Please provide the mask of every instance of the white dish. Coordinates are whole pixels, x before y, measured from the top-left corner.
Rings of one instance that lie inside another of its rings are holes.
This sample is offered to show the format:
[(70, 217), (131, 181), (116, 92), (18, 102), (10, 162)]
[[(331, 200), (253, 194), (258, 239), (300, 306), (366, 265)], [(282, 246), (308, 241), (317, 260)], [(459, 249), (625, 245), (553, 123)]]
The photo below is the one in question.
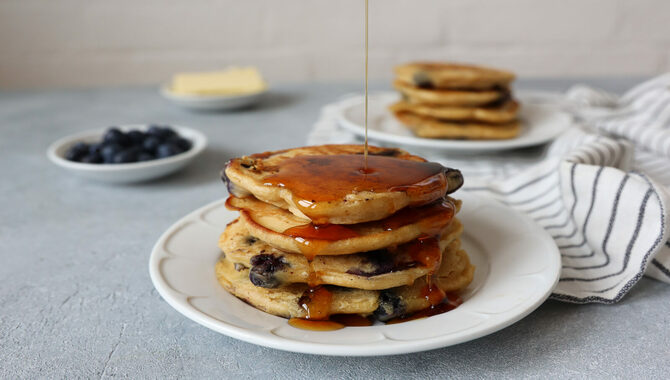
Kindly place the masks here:
[[(389, 105), (398, 100), (398, 95), (394, 93), (380, 93), (369, 96), (368, 135), (370, 140), (413, 147), (463, 152), (470, 151), (491, 151), (512, 149), (537, 145), (551, 141), (571, 126), (572, 118), (567, 114), (554, 107), (535, 104), (531, 101), (525, 103), (523, 95), (519, 96), (522, 105), (520, 115), (522, 123), (522, 131), (516, 138), (505, 140), (458, 140), (432, 139), (417, 137), (406, 127), (401, 124), (388, 110)], [(359, 96), (343, 102), (339, 110), (337, 120), (341, 127), (360, 136), (365, 136), (364, 119), (364, 102), (363, 97)]]
[(213, 95), (209, 96), (193, 95), (187, 95), (175, 94), (171, 92), (168, 85), (163, 85), (160, 90), (161, 95), (177, 105), (188, 109), (199, 110), (232, 110), (250, 106), (259, 102), (267, 92), (267, 90), (255, 93), (242, 95)]
[(347, 327), (340, 330), (324, 332), (301, 330), (288, 325), (287, 320), (259, 311), (228, 293), (219, 285), (214, 273), (214, 267), (221, 253), (217, 246), (218, 238), (228, 222), (237, 217), (237, 213), (226, 209), (223, 200), (214, 202), (191, 213), (177, 222), (160, 237), (152, 251), (149, 264), (150, 275), (154, 285), (163, 298), (174, 308), (188, 318), (210, 329), (240, 340), (282, 350), (314, 354), (349, 356), (369, 356), (398, 354), (421, 351), (462, 343), (497, 331), (519, 320), (537, 308), (549, 295), (557, 282), (561, 265), (559, 252), (552, 238), (528, 218), (497, 202), (460, 191), (456, 196), (464, 200), (463, 207), (459, 217), (465, 226), (462, 242), (476, 268), (473, 282), (462, 296), (465, 302), (453, 311), (424, 319), (392, 325), (379, 324), (368, 327)]
[[(48, 158), (57, 165), (80, 177), (111, 183), (128, 183), (144, 181), (161, 177), (174, 172), (186, 166), (205, 149), (207, 142), (205, 135), (194, 129), (181, 126), (169, 126), (181, 136), (191, 141), (192, 145), (188, 151), (170, 157), (143, 162), (119, 164), (90, 164), (70, 161), (64, 158), (67, 150), (73, 145), (78, 142), (92, 143), (101, 141), (106, 129), (102, 129), (82, 132), (62, 138), (50, 145), (47, 151)], [(148, 129), (149, 125), (125, 125), (117, 127), (125, 132), (132, 129), (144, 130)]]

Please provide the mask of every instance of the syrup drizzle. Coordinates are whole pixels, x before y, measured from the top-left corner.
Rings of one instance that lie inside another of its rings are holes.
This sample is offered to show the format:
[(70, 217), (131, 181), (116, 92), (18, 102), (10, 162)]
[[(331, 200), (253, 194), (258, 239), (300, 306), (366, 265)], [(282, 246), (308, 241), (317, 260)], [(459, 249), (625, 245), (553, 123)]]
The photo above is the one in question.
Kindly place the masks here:
[(364, 171), (367, 172), (368, 168), (368, 0), (365, 0), (365, 82), (364, 121), (365, 131), (364, 154)]
[(455, 213), (455, 206), (448, 200), (444, 200), (418, 207), (407, 207), (383, 220), (349, 225), (338, 225), (330, 224), (324, 225), (308, 224), (291, 227), (281, 233), (291, 237), (300, 244), (299, 248), (302, 254), (310, 261), (323, 252), (334, 242), (360, 236), (359, 231), (381, 228), (384, 231), (391, 231), (399, 229), (407, 225), (417, 223), (427, 236), (439, 234), (451, 221)]
[(310, 287), (301, 297), (298, 302), (301, 307), (305, 310), (306, 314), (305, 319), (312, 320), (326, 320), (330, 315), (330, 307), (332, 302), (333, 294), (326, 287), (320, 286)]
[(283, 162), (275, 173), (265, 178), (264, 185), (290, 189), (295, 198), (295, 202), (308, 216), (320, 207), (317, 203), (345, 199), (348, 195), (360, 192), (405, 192), (425, 196), (427, 203), (443, 196), (446, 191), (447, 183), (445, 168), (438, 163), (405, 160), (391, 157), (368, 155), (368, 169), (364, 169), (364, 156), (353, 154), (339, 154), (337, 155), (303, 155), (290, 158)]
[(291, 237), (300, 244), (301, 253), (307, 258), (310, 265), (310, 278), (312, 278), (314, 271), (311, 269), (312, 261), (316, 255), (317, 255), (335, 241), (357, 237), (360, 234), (348, 226), (331, 224), (317, 225), (312, 223), (308, 224), (292, 227), (282, 233)]
[(393, 324), (406, 322), (414, 320), (421, 319), (444, 313), (453, 310), (463, 303), (463, 300), (457, 294), (447, 293), (444, 299), (440, 302), (427, 308), (407, 316), (395, 318), (386, 322), (386, 324)]

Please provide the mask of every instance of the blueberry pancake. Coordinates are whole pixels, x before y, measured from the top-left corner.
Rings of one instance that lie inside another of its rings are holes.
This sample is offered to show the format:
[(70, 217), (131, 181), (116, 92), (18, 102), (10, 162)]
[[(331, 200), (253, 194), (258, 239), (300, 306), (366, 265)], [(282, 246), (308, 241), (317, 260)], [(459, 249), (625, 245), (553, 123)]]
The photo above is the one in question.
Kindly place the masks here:
[(396, 78), (403, 82), (417, 87), (426, 88), (453, 89), (489, 89), (497, 87), (508, 87), (511, 82), (515, 79), (515, 75), (510, 72), (484, 67), (472, 65), (448, 63), (426, 62), (415, 62), (397, 66), (395, 69)]
[(521, 130), (521, 124), (517, 121), (513, 121), (501, 124), (495, 124), (479, 122), (460, 122), (436, 119), (431, 117), (418, 115), (410, 112), (395, 112), (394, 115), (398, 120), (413, 131), (416, 136), (428, 138), (462, 139), (475, 140), (480, 140), (509, 139), (518, 136)]
[(228, 224), (219, 239), (220, 257), (214, 269), (219, 282), (227, 291), (260, 310), (283, 317), (298, 318), (288, 321), (292, 327), (323, 330), (370, 324), (373, 315), (377, 320), (399, 322), (398, 317), (418, 318), (448, 311), (459, 304), (452, 293), (461, 291), (472, 281), (474, 269), (461, 245), (462, 224), (455, 217), (462, 203), (448, 196), (463, 185), (462, 173), (398, 149), (370, 147), (369, 155), (363, 156), (363, 147), (356, 145), (323, 145), (256, 154), (233, 159), (227, 163), (222, 176), (231, 195), (226, 202), (226, 208), (239, 212), (239, 218)]
[(497, 124), (509, 123), (516, 120), (519, 108), (519, 103), (513, 100), (508, 100), (499, 105), (480, 107), (459, 107), (455, 106), (433, 107), (420, 104), (415, 104), (405, 101), (400, 101), (391, 105), (389, 108), (393, 113), (408, 112), (420, 116), (428, 117), (441, 120), (478, 122)]
[(252, 195), (261, 201), (289, 211), (299, 218), (318, 224), (353, 224), (383, 219), (408, 206), (420, 206), (433, 202), (458, 189), (462, 183), (462, 176), (459, 171), (447, 168), (437, 163), (431, 163), (400, 149), (369, 146), (368, 164), (375, 172), (364, 172), (363, 146), (357, 145), (323, 145), (262, 153), (233, 159), (226, 165), (223, 175), (231, 195), (242, 198)]
[[(458, 268), (441, 265), (430, 285), (428, 277), (421, 277), (411, 285), (392, 288), (384, 290), (365, 290), (326, 285), (322, 287), (328, 294), (327, 309), (319, 316), (325, 318), (333, 314), (348, 314), (373, 315), (383, 321), (415, 312), (430, 307), (433, 300), (427, 296), (427, 288), (432, 293), (437, 292), (441, 293), (457, 291), (466, 287), (472, 279), (474, 268), (470, 263), (465, 253), (460, 247), (460, 240), (456, 239), (449, 244), (444, 251), (442, 262), (461, 264)], [(309, 317), (310, 294), (318, 292), (321, 287), (311, 289), (305, 284), (294, 284), (279, 288), (267, 288), (256, 286), (249, 280), (249, 268), (244, 268), (223, 257), (217, 264), (215, 270), (219, 282), (226, 290), (255, 307), (271, 314), (289, 318), (304, 318)]]
[[(437, 270), (444, 250), (448, 244), (459, 238), (463, 228), (459, 220), (455, 218), (439, 239), (431, 238), (417, 239), (401, 245), (390, 247), (376, 251), (336, 256), (316, 256), (310, 265), (306, 257), (300, 254), (284, 252), (275, 248), (250, 234), (243, 224), (237, 221), (231, 223), (220, 237), (219, 246), (225, 254), (225, 258), (239, 268), (249, 269), (249, 278), (252, 284), (266, 288), (275, 288), (288, 286), (295, 283), (305, 283), (310, 282), (314, 285), (325, 284), (367, 290), (377, 290), (412, 284), (415, 280)], [(312, 271), (317, 275), (311, 276)]]
[(423, 235), (439, 235), (449, 224), (458, 210), (460, 202), (449, 198), (442, 199), (427, 205), (413, 208), (408, 207), (387, 218), (377, 221), (346, 225), (313, 225), (309, 220), (300, 218), (284, 209), (260, 201), (253, 197), (238, 198), (230, 196), (226, 203), (226, 207), (240, 212), (239, 222), (253, 236), (283, 251), (302, 254), (311, 259), (319, 255), (344, 255), (372, 251), (408, 242)]
[(508, 89), (474, 90), (429, 89), (417, 87), (398, 80), (393, 82), (394, 88), (400, 92), (409, 102), (419, 104), (438, 106), (468, 106), (472, 107), (479, 106), (483, 106), (500, 101), (508, 97)]

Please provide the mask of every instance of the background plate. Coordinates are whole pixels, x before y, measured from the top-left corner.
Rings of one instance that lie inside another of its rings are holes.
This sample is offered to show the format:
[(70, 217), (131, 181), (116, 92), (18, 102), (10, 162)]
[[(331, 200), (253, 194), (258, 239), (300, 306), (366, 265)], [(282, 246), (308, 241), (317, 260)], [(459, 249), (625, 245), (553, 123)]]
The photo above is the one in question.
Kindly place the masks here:
[[(532, 99), (528, 99), (521, 93), (518, 97), (521, 104), (520, 117), (522, 124), (522, 131), (516, 138), (504, 140), (459, 140), (433, 139), (417, 137), (406, 127), (401, 124), (388, 110), (388, 106), (399, 99), (398, 93), (387, 92), (374, 94), (369, 97), (368, 136), (370, 140), (413, 147), (452, 151), (488, 151), (505, 150), (542, 144), (551, 141), (572, 125), (572, 117), (554, 106), (535, 104)], [(361, 95), (342, 103), (337, 116), (338, 124), (343, 128), (359, 136), (365, 136), (364, 121), (364, 99)]]
[(261, 101), (267, 92), (267, 89), (263, 91), (255, 93), (239, 95), (209, 95), (205, 96), (197, 95), (187, 95), (175, 94), (171, 92), (168, 85), (163, 85), (160, 90), (162, 96), (175, 104), (179, 106), (187, 109), (205, 111), (219, 111), (234, 110), (251, 106)]
[(195, 211), (178, 221), (161, 236), (152, 251), (149, 266), (152, 281), (163, 298), (178, 311), (195, 322), (231, 337), (252, 343), (283, 350), (314, 354), (349, 356), (366, 356), (399, 354), (439, 348), (471, 340), (492, 333), (517, 321), (538, 307), (550, 294), (558, 279), (560, 268), (560, 256), (558, 250), (550, 236), (526, 217), (495, 201), (461, 192), (457, 196), (464, 201), (459, 217), (466, 228), (461, 240), (476, 268), (474, 280), (463, 295), (464, 303), (456, 309), (447, 313), (415, 321), (390, 325), (379, 324), (368, 327), (347, 327), (340, 330), (324, 332), (302, 330), (291, 327), (286, 320), (260, 311), (229, 294), (217, 283), (213, 267), (221, 255), (216, 243), (227, 223), (237, 217), (237, 213), (226, 209), (222, 199)]

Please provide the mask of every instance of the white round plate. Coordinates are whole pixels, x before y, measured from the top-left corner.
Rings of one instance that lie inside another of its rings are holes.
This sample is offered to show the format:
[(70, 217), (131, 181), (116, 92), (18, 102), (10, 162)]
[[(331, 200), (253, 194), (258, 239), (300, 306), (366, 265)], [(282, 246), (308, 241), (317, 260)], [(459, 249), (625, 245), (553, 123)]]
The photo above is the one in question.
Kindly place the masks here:
[(232, 110), (250, 106), (259, 102), (268, 90), (256, 93), (241, 95), (211, 95), (207, 96), (197, 95), (187, 95), (175, 94), (170, 91), (169, 86), (165, 85), (161, 87), (160, 92), (163, 97), (184, 108), (195, 110)]
[(153, 248), (149, 264), (150, 275), (154, 285), (163, 298), (179, 312), (197, 323), (228, 336), (248, 342), (277, 349), (312, 354), (347, 356), (369, 356), (399, 354), (428, 350), (452, 345), (471, 340), (497, 331), (519, 320), (537, 308), (550, 294), (558, 280), (560, 265), (560, 255), (554, 242), (548, 234), (526, 217), (495, 201), (462, 192), (457, 195), (463, 200), (463, 207), (459, 217), (466, 228), (461, 240), (476, 268), (474, 280), (462, 296), (464, 303), (453, 311), (423, 319), (392, 325), (377, 324), (369, 327), (347, 327), (340, 330), (323, 332), (302, 330), (290, 326), (285, 319), (262, 312), (229, 294), (218, 283), (213, 269), (221, 254), (217, 244), (219, 236), (230, 221), (237, 217), (237, 213), (226, 209), (223, 200), (212, 203), (193, 212), (178, 221), (163, 234)]
[[(181, 136), (189, 140), (192, 144), (191, 148), (187, 151), (170, 157), (148, 161), (122, 164), (92, 164), (70, 161), (64, 158), (68, 149), (77, 142), (93, 143), (100, 142), (106, 129), (93, 130), (82, 132), (62, 138), (50, 145), (47, 151), (47, 156), (52, 162), (74, 174), (81, 177), (109, 183), (128, 183), (144, 181), (161, 177), (174, 172), (186, 166), (198, 155), (204, 150), (207, 144), (207, 139), (204, 134), (194, 129), (181, 126), (169, 126)], [(116, 127), (123, 131), (134, 129), (144, 131), (148, 129), (149, 125), (124, 125)]]
[[(571, 116), (555, 107), (535, 104), (531, 101), (524, 101), (524, 96), (520, 94), (519, 99), (522, 104), (520, 114), (522, 125), (521, 133), (513, 139), (501, 140), (459, 140), (433, 139), (417, 137), (406, 127), (401, 124), (388, 110), (388, 106), (399, 99), (398, 93), (376, 93), (369, 97), (368, 113), (368, 136), (370, 140), (413, 147), (432, 149), (464, 152), (469, 151), (489, 151), (504, 150), (538, 145), (552, 140), (571, 126), (572, 122)], [(365, 136), (364, 119), (364, 99), (361, 95), (342, 103), (338, 113), (337, 121), (341, 127), (360, 136)]]

